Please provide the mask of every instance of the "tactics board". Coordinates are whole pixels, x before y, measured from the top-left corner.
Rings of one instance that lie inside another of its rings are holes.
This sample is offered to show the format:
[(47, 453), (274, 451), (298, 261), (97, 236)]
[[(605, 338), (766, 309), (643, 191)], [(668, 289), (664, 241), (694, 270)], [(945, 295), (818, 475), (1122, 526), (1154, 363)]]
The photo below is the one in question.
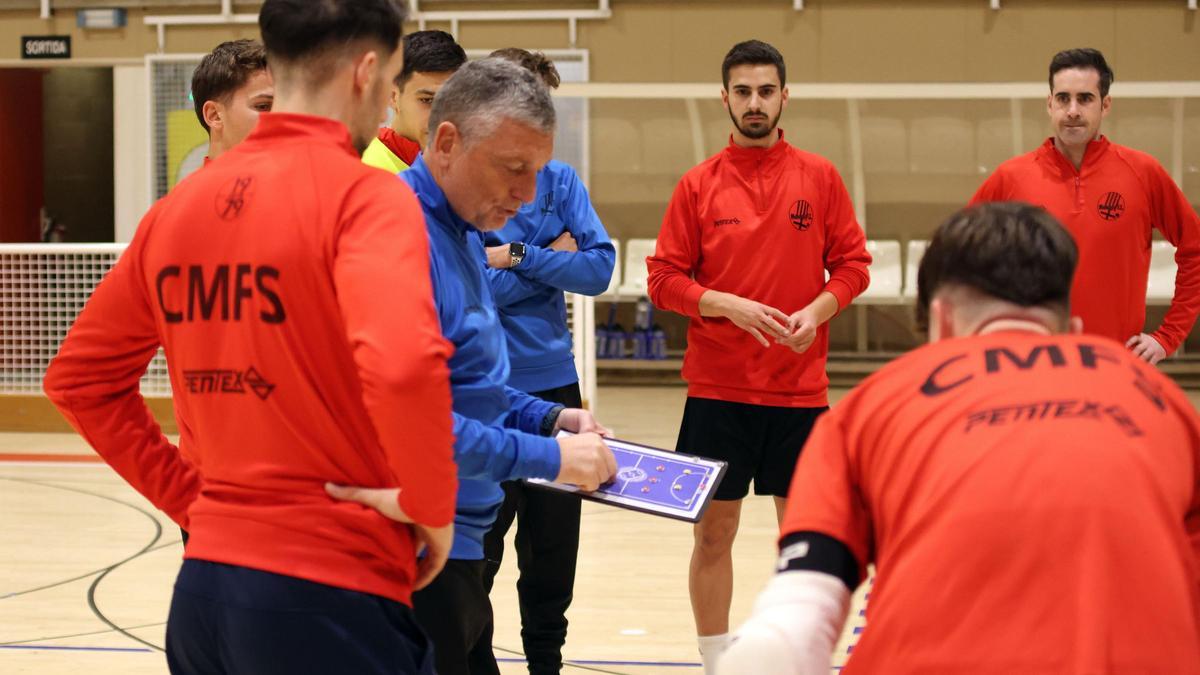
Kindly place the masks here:
[[(692, 522), (697, 522), (703, 514), (726, 470), (726, 463), (650, 447), (616, 439), (604, 439), (614, 454), (618, 467), (614, 480), (591, 493), (582, 491), (576, 486), (532, 479), (528, 483), (543, 487), (577, 494), (583, 498), (619, 507)], [(560, 436), (571, 434), (560, 432)]]

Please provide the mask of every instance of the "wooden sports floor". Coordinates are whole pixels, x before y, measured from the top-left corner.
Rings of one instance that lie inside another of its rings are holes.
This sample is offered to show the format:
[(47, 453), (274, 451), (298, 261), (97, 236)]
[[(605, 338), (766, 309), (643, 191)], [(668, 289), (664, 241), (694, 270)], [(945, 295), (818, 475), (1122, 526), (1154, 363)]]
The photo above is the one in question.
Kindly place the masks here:
[[(172, 586), (183, 552), (177, 528), (116, 476), (77, 437), (61, 434), (8, 434), (0, 434), (0, 673), (131, 675), (167, 672), (162, 646)], [(614, 673), (642, 675), (700, 672), (687, 591), (687, 569), (691, 546), (691, 525), (585, 502), (575, 600), (569, 612), (570, 630), (564, 654), (570, 663), (563, 673)], [(685, 394), (683, 387), (603, 387), (598, 397), (599, 417), (622, 437), (661, 447), (673, 448)], [(773, 571), (775, 519), (769, 499), (748, 499), (735, 552), (735, 588), (732, 617), (735, 626), (749, 613), (755, 595)], [(515, 588), (516, 566), (509, 555), (492, 594), (496, 617), (495, 648), (503, 673), (523, 673)], [(866, 585), (859, 592), (834, 663), (840, 665), (864, 624), (860, 612)]]

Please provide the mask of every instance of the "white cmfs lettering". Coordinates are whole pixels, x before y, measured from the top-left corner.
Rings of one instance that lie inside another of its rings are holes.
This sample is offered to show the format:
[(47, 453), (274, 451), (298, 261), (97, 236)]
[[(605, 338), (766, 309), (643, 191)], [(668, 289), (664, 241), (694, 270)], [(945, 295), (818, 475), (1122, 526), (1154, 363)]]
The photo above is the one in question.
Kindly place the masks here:
[(26, 48), (25, 52), (27, 56), (54, 55), (64, 55), (68, 52), (65, 42), (60, 40), (34, 40), (26, 43)]

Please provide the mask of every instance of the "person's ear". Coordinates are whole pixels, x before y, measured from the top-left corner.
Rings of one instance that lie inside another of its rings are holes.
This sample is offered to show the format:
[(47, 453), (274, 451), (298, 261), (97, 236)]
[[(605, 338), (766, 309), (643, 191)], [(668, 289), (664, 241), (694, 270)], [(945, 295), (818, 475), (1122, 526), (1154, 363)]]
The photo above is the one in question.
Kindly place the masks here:
[(930, 301), (929, 310), (929, 332), (928, 341), (932, 343), (951, 338), (956, 337), (953, 316), (953, 306), (943, 297), (937, 297)]
[(355, 91), (368, 91), (373, 83), (375, 78), (379, 76), (380, 64), (378, 53), (373, 50), (368, 50), (359, 56), (354, 62), (354, 87)]
[(201, 110), (202, 116), (210, 130), (223, 130), (224, 105), (216, 101), (208, 100), (204, 102)]
[(427, 153), (440, 162), (446, 162), (456, 148), (462, 141), (461, 133), (451, 121), (442, 121), (436, 129), (433, 136), (429, 141), (427, 147)]
[(1068, 320), (1068, 333), (1074, 335), (1081, 335), (1083, 332), (1083, 321), (1081, 317), (1073, 316)]

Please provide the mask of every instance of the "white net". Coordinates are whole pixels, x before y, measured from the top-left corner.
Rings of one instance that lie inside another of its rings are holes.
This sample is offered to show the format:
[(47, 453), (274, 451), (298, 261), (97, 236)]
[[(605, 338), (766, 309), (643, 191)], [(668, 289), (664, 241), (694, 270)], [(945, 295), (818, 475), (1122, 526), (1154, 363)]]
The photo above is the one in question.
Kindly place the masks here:
[[(0, 394), (41, 394), (44, 372), (70, 327), (95, 287), (116, 261), (124, 248), (124, 244), (96, 244), (92, 245), (0, 245)], [(163, 396), (171, 394), (165, 360), (160, 349), (142, 380), (141, 392), (148, 396)]]
[[(94, 289), (120, 256), (126, 244), (0, 244), (0, 394), (41, 395), (45, 370)], [(568, 324), (572, 329), (577, 368), (584, 397), (594, 401), (595, 368), (590, 323), (592, 298), (567, 293)], [(141, 380), (141, 392), (147, 396), (169, 396), (171, 392), (165, 359), (160, 349)]]

